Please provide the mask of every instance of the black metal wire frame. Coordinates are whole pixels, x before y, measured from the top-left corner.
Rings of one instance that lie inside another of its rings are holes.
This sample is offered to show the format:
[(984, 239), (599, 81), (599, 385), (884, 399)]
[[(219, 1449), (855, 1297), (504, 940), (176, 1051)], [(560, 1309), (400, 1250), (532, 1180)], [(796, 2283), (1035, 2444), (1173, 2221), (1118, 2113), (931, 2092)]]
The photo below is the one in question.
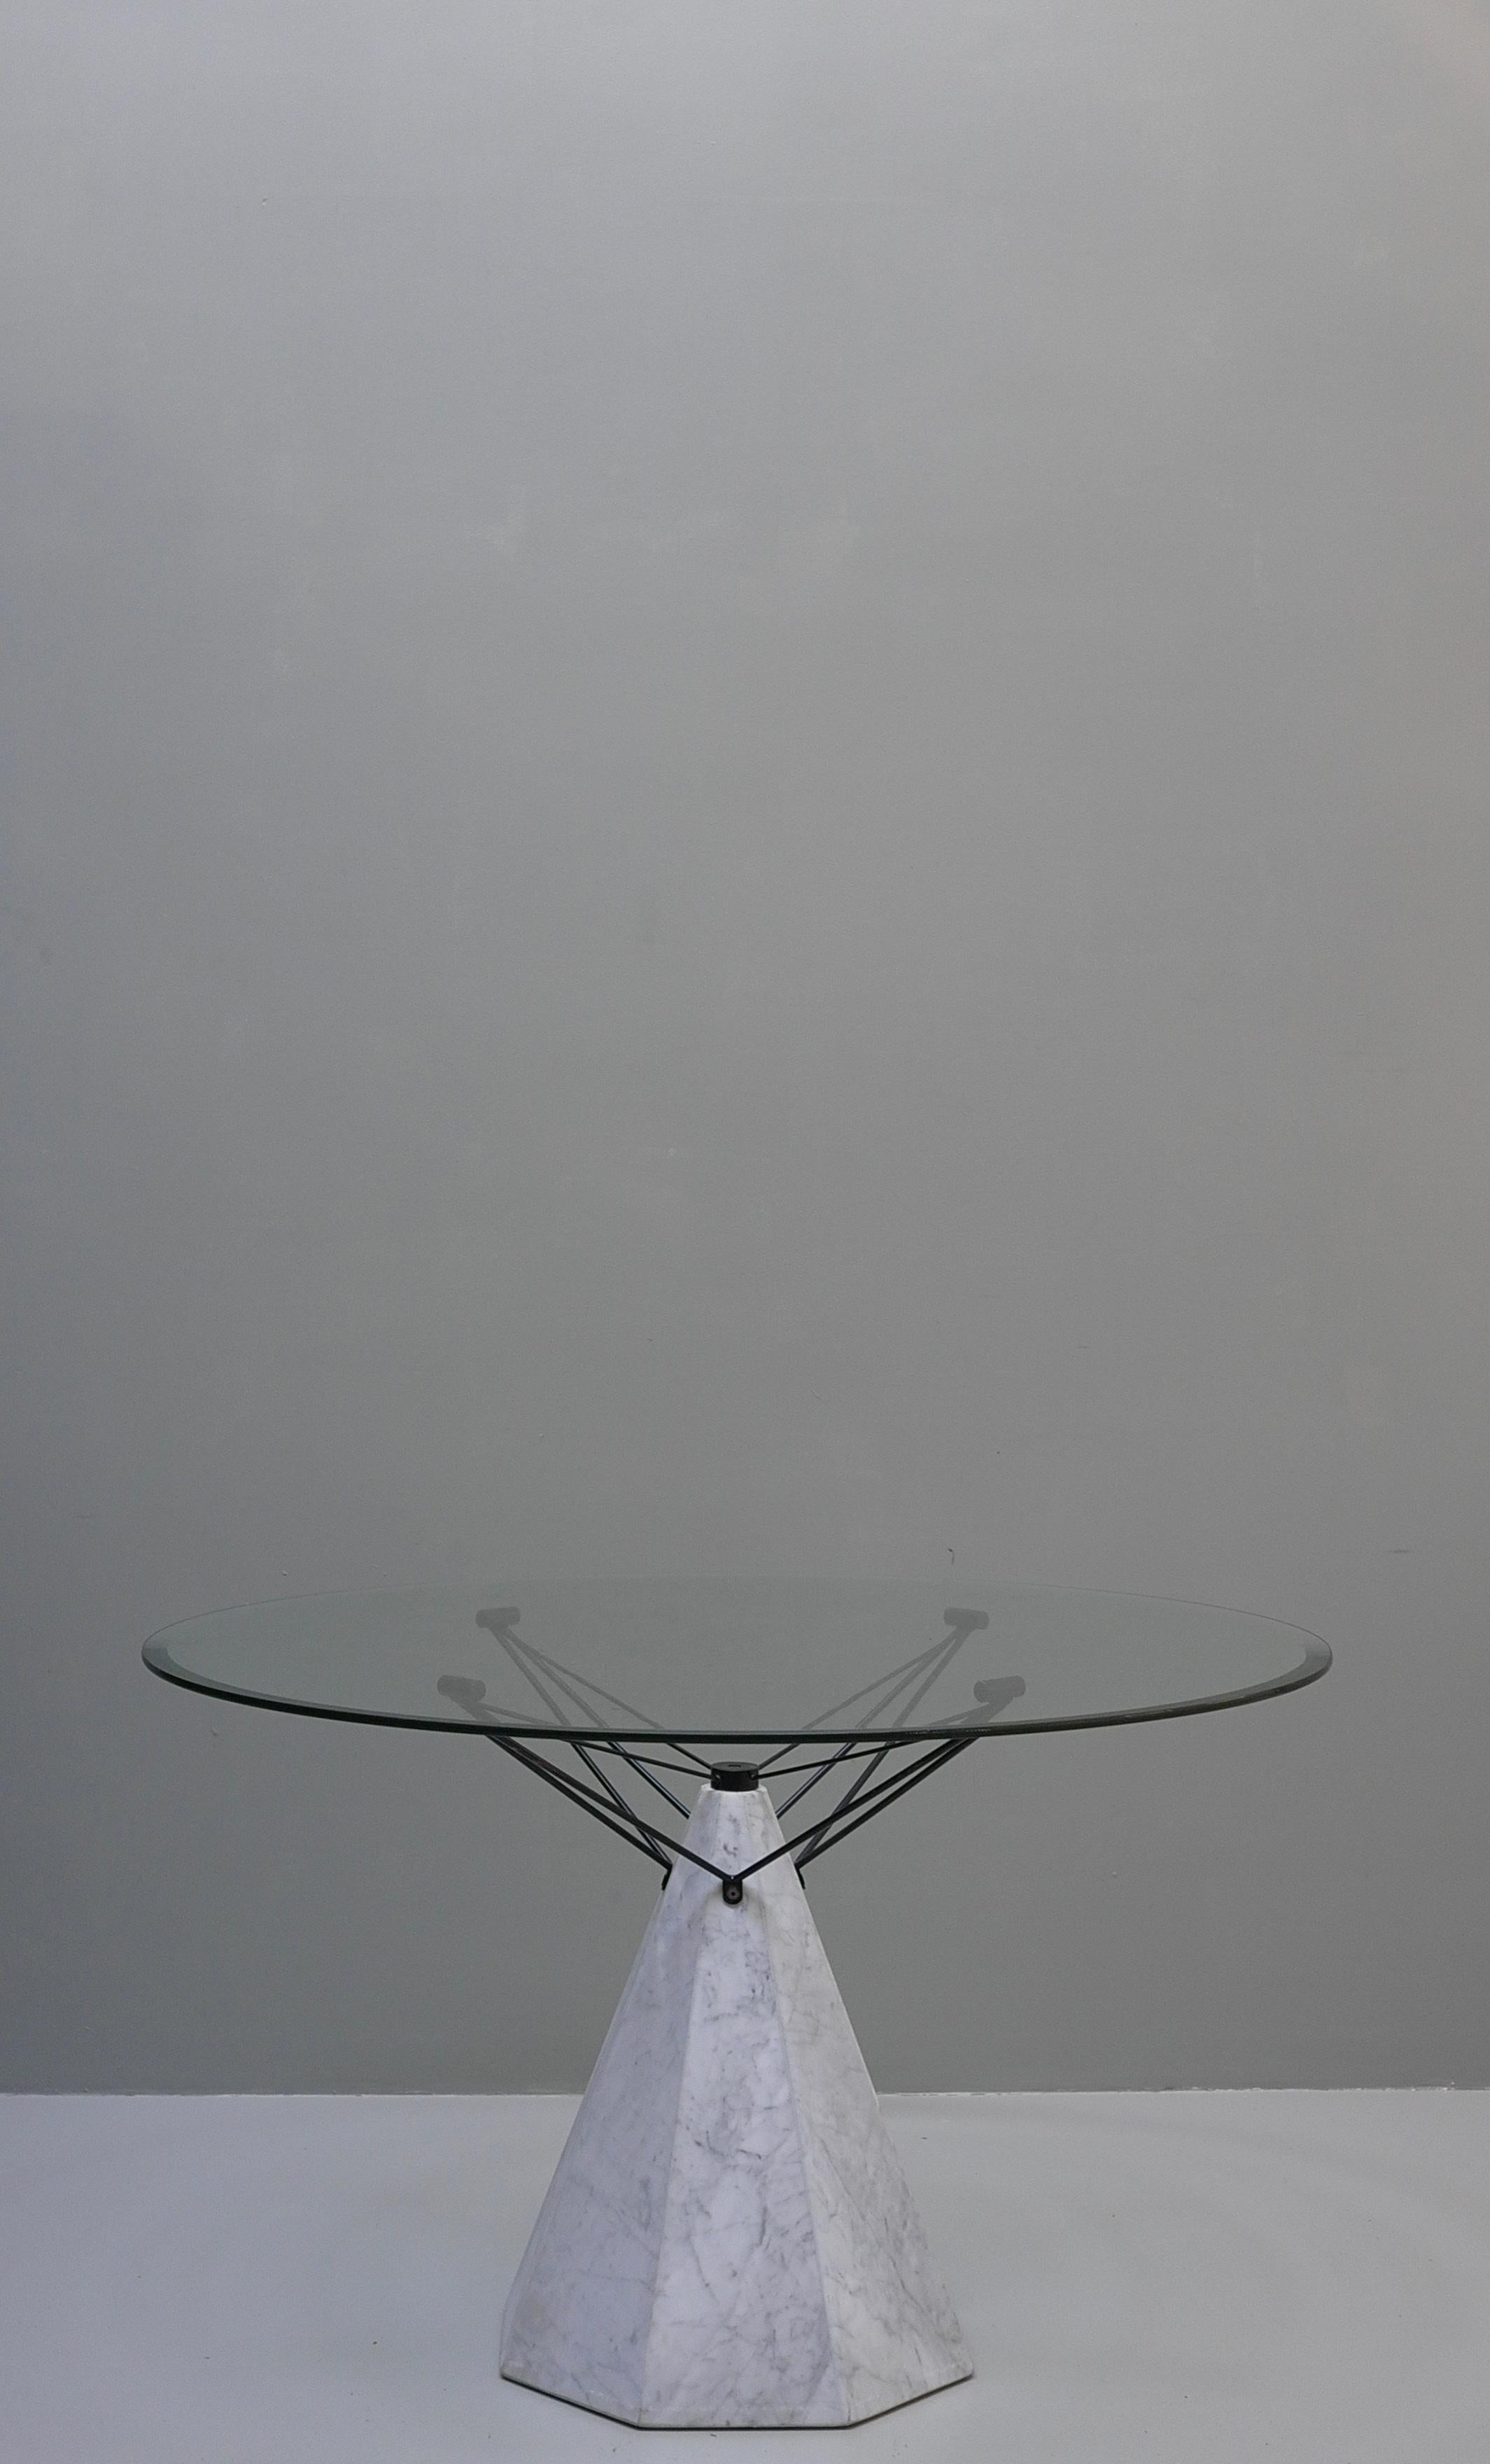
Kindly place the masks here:
[[(866, 1765), (825, 1815), (744, 1868), (732, 1873), (663, 1831), (632, 1805), (595, 1757), (613, 1755), (654, 1786), (658, 1785), (636, 1753), (618, 1745), (574, 1740), (571, 1748), (593, 1776), (593, 1785), (497, 1727), (477, 1722), (476, 1731), (663, 1869), (665, 1882), (679, 1857), (720, 1881), (729, 1902), (738, 1904), (746, 1881), (783, 1858), (793, 1856), (799, 1872), (975, 1743), (978, 1732), (931, 1742), (909, 1765), (903, 1764), (876, 1782), (873, 1775), (891, 1753), (916, 1750), (916, 1741), (850, 1749)], [(823, 1756), (806, 1789), (844, 1760), (844, 1749)], [(666, 1789), (669, 1801), (685, 1815), (689, 1810)], [(798, 1790), (787, 1805), (805, 1792)]]
[[(972, 1634), (988, 1627), (988, 1616), (975, 1611), (946, 1611), (948, 1634), (903, 1664), (879, 1676), (814, 1722), (758, 1767), (758, 1776), (808, 1774), (778, 1809), (781, 1816), (843, 1764), (863, 1764), (839, 1799), (816, 1821), (737, 1873), (723, 1869), (658, 1828), (631, 1803), (599, 1757), (614, 1757), (687, 1820), (690, 1808), (656, 1773), (664, 1770), (685, 1777), (708, 1775), (712, 1767), (684, 1740), (657, 1729), (657, 1743), (680, 1761), (602, 1734), (608, 1722), (598, 1702), (650, 1729), (656, 1723), (516, 1634), (517, 1608), (483, 1611), (475, 1622), (502, 1645), (517, 1674), (533, 1687), (560, 1728), (578, 1712), (590, 1734), (563, 1739), (591, 1777), (588, 1782), (537, 1751), (531, 1742), (514, 1737), (482, 1681), (451, 1674), (439, 1680), (439, 1692), (463, 1706), (481, 1734), (662, 1868), (665, 1884), (678, 1857), (720, 1881), (727, 1902), (739, 1903), (746, 1880), (787, 1856), (794, 1856), (799, 1875), (820, 1856), (968, 1748), (979, 1731), (947, 1739), (848, 1740), (805, 1761), (786, 1762), (783, 1757), (811, 1745), (813, 1730), (855, 1705), (864, 1705), (858, 1725), (866, 1727), (887, 1715), (893, 1703), (903, 1724)], [(875, 1779), (886, 1760), (904, 1750), (918, 1752), (918, 1758)]]

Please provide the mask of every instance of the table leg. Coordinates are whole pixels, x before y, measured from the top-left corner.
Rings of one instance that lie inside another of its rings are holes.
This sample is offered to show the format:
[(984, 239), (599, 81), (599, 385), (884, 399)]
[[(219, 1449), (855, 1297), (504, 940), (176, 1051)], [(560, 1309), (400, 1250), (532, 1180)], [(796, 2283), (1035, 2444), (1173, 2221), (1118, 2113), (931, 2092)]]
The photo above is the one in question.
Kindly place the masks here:
[[(502, 2326), (501, 2367), (506, 2377), (641, 2427), (844, 2426), (897, 2406), (971, 2375), (959, 2328), (920, 2224), (794, 1865), (783, 1858), (753, 1875), (733, 1905), (712, 1877), (680, 1860), (660, 1896), (510, 2296)], [(686, 1838), (697, 1855), (733, 1873), (780, 1846), (782, 1835), (765, 1790), (702, 1790)]]

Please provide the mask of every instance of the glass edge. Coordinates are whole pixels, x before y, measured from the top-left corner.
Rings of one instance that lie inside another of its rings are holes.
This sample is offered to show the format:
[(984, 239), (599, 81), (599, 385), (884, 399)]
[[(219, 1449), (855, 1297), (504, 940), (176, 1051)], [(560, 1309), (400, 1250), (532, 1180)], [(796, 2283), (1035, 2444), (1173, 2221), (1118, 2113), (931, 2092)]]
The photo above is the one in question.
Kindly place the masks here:
[(399, 1714), (263, 1694), (218, 1683), (183, 1668), (171, 1656), (163, 1639), (169, 1627), (149, 1638), (140, 1648), (144, 1666), (166, 1682), (214, 1699), (296, 1716), (478, 1737), (603, 1743), (751, 1744), (932, 1742), (952, 1739), (1054, 1733), (1139, 1725), (1203, 1714), (1280, 1698), (1319, 1681), (1333, 1665), (1332, 1648), (1315, 1636), (1302, 1661), (1274, 1679), (1214, 1695), (1110, 1711), (980, 1724), (965, 1720), (899, 1729), (818, 1727), (585, 1728), (550, 1724), (481, 1723), (415, 1713)]

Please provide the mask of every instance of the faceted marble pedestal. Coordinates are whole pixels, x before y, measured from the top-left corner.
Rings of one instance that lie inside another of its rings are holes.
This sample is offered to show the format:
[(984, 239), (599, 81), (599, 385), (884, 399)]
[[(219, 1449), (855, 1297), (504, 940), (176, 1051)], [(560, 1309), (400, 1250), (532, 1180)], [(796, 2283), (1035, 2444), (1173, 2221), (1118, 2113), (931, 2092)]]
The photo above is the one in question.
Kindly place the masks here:
[[(739, 1904), (727, 1904), (719, 1881), (680, 1859), (661, 1894), (515, 2279), (502, 2322), (501, 2371), (507, 2378), (640, 2427), (823, 2427), (857, 2422), (970, 2376), (971, 2365), (791, 1859), (784, 1857), (748, 1880)], [(685, 1837), (695, 1853), (734, 1873), (782, 1842), (765, 1790), (730, 1792), (704, 1789)]]

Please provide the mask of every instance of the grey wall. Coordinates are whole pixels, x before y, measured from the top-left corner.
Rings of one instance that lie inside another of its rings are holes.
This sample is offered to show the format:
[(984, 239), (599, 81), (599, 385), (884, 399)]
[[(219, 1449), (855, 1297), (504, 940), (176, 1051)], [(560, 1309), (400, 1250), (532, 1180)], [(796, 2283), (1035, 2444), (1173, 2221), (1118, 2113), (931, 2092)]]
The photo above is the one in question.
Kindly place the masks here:
[(1490, 2079), (1486, 1899), (1490, 757), (1490, 22), (1475, 0), (749, 0), (34, 4), (6, 12), (3, 193), (6, 1382), (4, 2080), (48, 2088), (513, 2087), (581, 2080), (652, 1895), (647, 1869), (477, 1747), (220, 1710), (146, 1679), (137, 1644), (164, 1619), (259, 1594), (485, 1573), (970, 1572), (1211, 1596), (1297, 1620), (1334, 1640), (1337, 1672), (1309, 1696), (1194, 1725), (992, 1748), (820, 1866), (813, 1904), (885, 2086)]

